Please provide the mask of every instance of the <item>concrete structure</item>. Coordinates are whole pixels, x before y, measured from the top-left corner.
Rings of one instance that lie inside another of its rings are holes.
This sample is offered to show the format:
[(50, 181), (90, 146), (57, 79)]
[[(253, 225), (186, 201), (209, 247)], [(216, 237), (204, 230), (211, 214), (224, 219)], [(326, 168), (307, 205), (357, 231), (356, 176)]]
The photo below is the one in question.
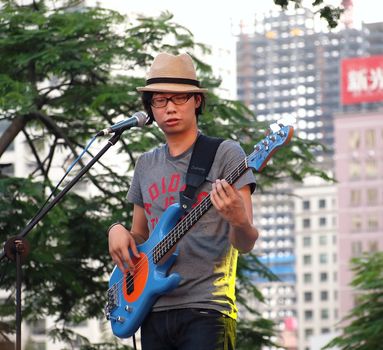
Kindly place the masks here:
[(335, 162), (336, 176), (338, 180), (339, 224), (338, 239), (339, 243), (339, 274), (340, 290), (339, 309), (341, 318), (355, 305), (355, 295), (349, 284), (352, 278), (352, 273), (350, 269), (350, 262), (351, 258), (359, 256), (364, 252), (383, 251), (383, 130), (383, 110), (366, 114), (356, 113), (337, 114), (335, 118)]
[[(342, 59), (383, 54), (383, 23), (363, 24), (361, 29), (353, 29), (349, 22), (343, 29), (332, 32), (318, 30), (312, 13), (308, 10), (301, 9), (293, 12), (271, 13), (255, 24), (256, 32), (239, 34), (237, 46), (237, 96), (256, 114), (259, 121), (271, 122), (292, 117), (296, 119), (296, 135), (308, 140), (319, 141), (328, 147), (328, 152), (316, 151), (317, 165), (330, 175), (334, 175), (334, 146), (336, 142), (334, 132), (334, 113), (358, 113), (362, 115), (383, 107), (383, 102), (353, 104), (345, 106), (341, 104), (340, 95), (341, 78), (340, 65)], [(255, 218), (261, 232), (260, 248), (258, 252), (271, 268), (275, 270), (279, 256), (284, 256), (287, 250), (276, 233), (282, 230), (288, 234), (282, 239), (292, 243), (289, 271), (294, 271), (295, 277), (284, 286), (294, 289), (294, 303), (290, 308), (292, 314), (298, 316), (298, 350), (308, 350), (310, 336), (334, 331), (334, 322), (343, 315), (338, 309), (347, 310), (353, 303), (347, 294), (337, 299), (337, 279), (344, 283), (349, 277), (343, 281), (344, 268), (336, 272), (336, 259), (343, 261), (345, 254), (337, 251), (333, 242), (337, 242), (336, 219), (337, 192), (328, 185), (307, 183), (301, 188), (295, 188), (290, 182), (267, 191), (272, 194), (258, 195), (259, 206), (255, 207)], [(273, 290), (268, 304), (259, 307), (283, 328), (279, 303), (280, 281), (274, 289), (267, 283), (258, 285), (264, 291)], [(302, 280), (310, 268), (304, 265), (304, 260), (308, 265), (310, 259), (313, 267), (321, 267), (319, 274), (311, 275), (312, 283), (306, 286)], [(334, 210), (334, 214), (320, 218), (317, 205), (321, 199), (325, 200), (328, 210)], [(303, 201), (309, 201), (315, 210), (302, 211)], [(288, 196), (282, 201), (286, 207), (286, 212), (280, 213), (281, 202), (278, 196), (283, 194)], [(311, 247), (303, 246), (303, 240), (308, 244), (307, 232), (313, 235)], [(324, 236), (329, 247), (324, 248), (316, 238)], [(327, 284), (319, 281), (321, 272), (327, 274)], [(297, 192), (301, 197), (300, 202), (287, 195)], [(289, 226), (279, 227), (287, 216), (290, 222)], [(280, 268), (278, 274), (284, 282), (285, 275)], [(339, 307), (334, 306), (339, 300), (346, 305)], [(378, 225), (371, 217), (369, 226)], [(320, 300), (322, 287), (326, 300)], [(302, 227), (315, 222), (315, 227)], [(329, 262), (322, 265), (318, 259)], [(324, 227), (317, 226), (320, 219)]]
[(261, 233), (260, 238), (257, 243), (255, 249), (255, 253), (260, 257), (260, 261), (267, 265), (273, 273), (280, 277), (280, 282), (269, 282), (261, 278), (256, 278), (255, 282), (262, 292), (265, 298), (265, 304), (258, 305), (264, 317), (276, 321), (279, 330), (283, 331), (285, 327), (285, 322), (286, 318), (296, 317), (295, 264), (293, 227), (294, 229), (293, 204), (288, 183), (278, 185), (275, 190), (267, 194), (257, 194), (254, 204), (254, 221)]
[(336, 328), (336, 324), (339, 318), (338, 306), (339, 300), (338, 284), (337, 229), (337, 210), (336, 187), (318, 178), (306, 178), (304, 186), (294, 189), (295, 215), (295, 245), (296, 267), (297, 315), (299, 323), (298, 330), (298, 339), (299, 349), (309, 349), (309, 342), (312, 337), (330, 333)]

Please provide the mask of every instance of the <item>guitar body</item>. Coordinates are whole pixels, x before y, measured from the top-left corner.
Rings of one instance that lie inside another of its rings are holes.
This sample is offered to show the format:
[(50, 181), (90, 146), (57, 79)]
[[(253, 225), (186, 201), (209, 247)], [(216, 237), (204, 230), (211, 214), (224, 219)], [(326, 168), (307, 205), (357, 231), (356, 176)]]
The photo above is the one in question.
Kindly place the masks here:
[[(178, 203), (172, 205), (164, 212), (155, 228), (146, 242), (137, 246), (140, 258), (132, 258), (136, 267), (133, 276), (127, 271), (120, 271), (117, 265), (113, 270), (109, 283), (108, 298), (105, 310), (106, 318), (110, 320), (113, 333), (120, 338), (126, 338), (132, 336), (141, 325), (144, 319), (151, 309), (157, 298), (161, 295), (169, 292), (177, 287), (181, 279), (178, 273), (167, 274), (170, 268), (174, 262), (178, 254), (177, 250), (171, 255), (171, 249), (209, 209), (212, 205), (209, 195), (193, 208), (180, 220), (184, 213)], [(264, 139), (256, 144), (254, 151), (236, 166), (225, 179), (229, 184), (233, 184), (250, 168), (260, 172), (274, 153), (281, 147), (290, 142), (293, 135), (293, 128), (279, 124), (279, 130), (269, 135)]]
[(171, 205), (164, 213), (155, 228), (146, 242), (137, 246), (141, 258), (132, 258), (137, 267), (135, 272), (132, 277), (128, 271), (123, 272), (115, 265), (110, 278), (108, 294), (108, 303), (106, 307), (106, 316), (110, 320), (113, 333), (120, 338), (126, 338), (132, 336), (137, 330), (159, 296), (172, 290), (177, 287), (181, 279), (178, 273), (167, 275), (168, 270), (173, 264), (178, 254), (176, 250), (164, 263), (160, 264), (153, 263), (153, 249), (171, 230), (177, 223), (183, 214), (178, 203)]

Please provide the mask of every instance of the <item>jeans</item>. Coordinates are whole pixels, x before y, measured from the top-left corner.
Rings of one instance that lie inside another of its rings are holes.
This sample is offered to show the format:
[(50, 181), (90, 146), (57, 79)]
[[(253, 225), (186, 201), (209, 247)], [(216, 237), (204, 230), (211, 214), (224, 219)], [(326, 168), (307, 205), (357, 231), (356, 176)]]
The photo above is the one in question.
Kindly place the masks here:
[(235, 320), (214, 310), (202, 309), (179, 309), (157, 312), (151, 312), (144, 321), (141, 327), (141, 338), (142, 350), (235, 350), (236, 324)]

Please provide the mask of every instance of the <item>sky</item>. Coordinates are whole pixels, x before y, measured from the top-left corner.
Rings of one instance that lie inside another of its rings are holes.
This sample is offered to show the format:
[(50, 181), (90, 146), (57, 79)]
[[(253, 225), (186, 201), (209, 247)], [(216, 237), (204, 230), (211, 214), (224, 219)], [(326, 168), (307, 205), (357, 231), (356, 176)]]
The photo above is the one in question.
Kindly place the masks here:
[[(174, 22), (183, 25), (187, 28), (192, 31), (197, 41), (203, 41), (207, 44), (216, 44), (220, 45), (235, 40), (234, 32), (235, 33), (241, 20), (244, 24), (251, 23), (256, 15), (261, 15), (271, 10), (280, 8), (274, 4), (273, 0), (222, 0), (218, 1), (210, 0), (195, 0), (187, 2), (179, 0), (103, 0), (99, 1), (103, 6), (109, 7), (123, 13), (127, 13), (131, 11), (141, 13), (148, 16), (155, 16), (166, 10), (174, 14)], [(377, 4), (381, 0), (353, 0), (354, 8), (354, 20), (357, 25), (360, 21), (368, 22), (376, 22), (383, 21), (383, 12), (379, 9)], [(331, 4), (338, 5), (342, 0), (325, 0), (325, 4)], [(314, 0), (302, 0), (310, 4)]]
[[(239, 25), (241, 21), (246, 27), (254, 22), (255, 16), (261, 16), (273, 10), (280, 10), (279, 6), (275, 5), (273, 0), (195, 0), (187, 2), (180, 0), (87, 0), (88, 3), (97, 1), (101, 6), (116, 10), (123, 14), (138, 13), (148, 16), (157, 16), (166, 9), (174, 15), (173, 22), (184, 26), (193, 33), (195, 42), (200, 42), (213, 48), (227, 50), (228, 54), (213, 53), (209, 59), (204, 58), (205, 62), (216, 68), (215, 74), (223, 79), (222, 89), (221, 93), (230, 98), (235, 95), (235, 75), (230, 70), (235, 70), (235, 59), (234, 55), (237, 38), (235, 34), (239, 34)], [(383, 21), (383, 13), (378, 7), (377, 3), (381, 3), (381, 0), (353, 0), (353, 10), (354, 22), (358, 28), (362, 20), (367, 23)], [(338, 6), (343, 0), (324, 0), (324, 3)], [(328, 23), (324, 20), (320, 20), (318, 14), (318, 21), (326, 28)], [(314, 0), (301, 0), (309, 7)], [(220, 67), (230, 67), (227, 71), (221, 69)]]

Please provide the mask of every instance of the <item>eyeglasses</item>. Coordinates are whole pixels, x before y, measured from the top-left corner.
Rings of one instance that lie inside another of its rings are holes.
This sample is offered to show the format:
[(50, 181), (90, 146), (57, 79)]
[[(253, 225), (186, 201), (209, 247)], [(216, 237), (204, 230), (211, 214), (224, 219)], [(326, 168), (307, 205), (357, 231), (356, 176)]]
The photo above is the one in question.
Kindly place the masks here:
[(162, 108), (166, 106), (167, 106), (168, 102), (170, 101), (176, 105), (181, 105), (187, 102), (193, 95), (194, 94), (178, 94), (170, 97), (169, 98), (165, 97), (158, 97), (152, 98), (151, 103), (150, 101), (152, 107), (158, 108)]

